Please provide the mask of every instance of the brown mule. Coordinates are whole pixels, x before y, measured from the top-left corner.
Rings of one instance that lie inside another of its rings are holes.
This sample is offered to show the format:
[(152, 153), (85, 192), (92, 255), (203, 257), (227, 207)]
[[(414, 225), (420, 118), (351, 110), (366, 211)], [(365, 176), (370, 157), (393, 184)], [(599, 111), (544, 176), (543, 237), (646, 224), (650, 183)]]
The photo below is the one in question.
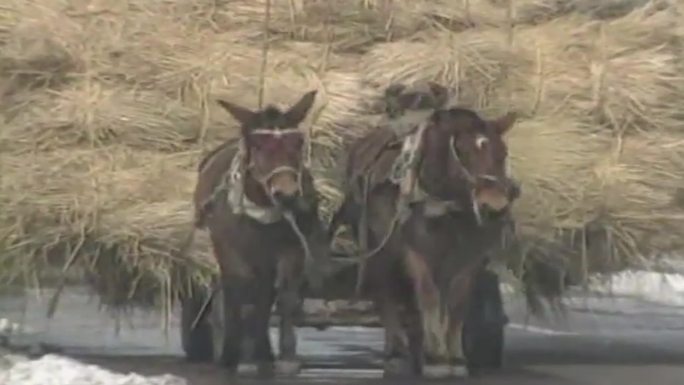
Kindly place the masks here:
[[(369, 249), (376, 251), (366, 261), (363, 290), (372, 297), (379, 311), (385, 331), (385, 375), (420, 373), (427, 377), (443, 377), (464, 374), (466, 370), (461, 338), (463, 323), (475, 277), (506, 221), (501, 219), (520, 191), (506, 173), (507, 149), (502, 136), (514, 125), (515, 115), (509, 114), (494, 120), (485, 120), (469, 109), (436, 107), (419, 126), (415, 134), (409, 135), (415, 162), (407, 166), (401, 178), (397, 179), (395, 173), (397, 161), (406, 153), (406, 141), (386, 129), (378, 129), (351, 145), (346, 169), (347, 191), (345, 201), (334, 217), (331, 232), (340, 224), (350, 224), (359, 238), (367, 236)], [(442, 93), (446, 91), (433, 83), (431, 88)], [(398, 203), (402, 199), (406, 202), (404, 206)]]
[[(241, 372), (253, 371), (268, 376), (281, 369), (286, 375), (298, 372), (300, 363), (296, 355), (295, 316), (299, 308), (305, 271), (309, 280), (320, 278), (318, 262), (327, 258), (327, 243), (326, 234), (317, 214), (318, 199), (310, 173), (303, 165), (304, 134), (298, 127), (314, 103), (316, 90), (306, 94), (286, 112), (271, 105), (260, 111), (253, 111), (226, 101), (218, 101), (241, 125), (241, 140), (228, 141), (207, 155), (201, 162), (194, 200), (196, 211), (196, 227), (208, 227), (215, 256), (220, 268), (221, 295), (217, 296), (222, 320), (214, 335), (214, 357), (230, 368)], [(268, 330), (272, 304), (277, 300), (280, 316), (280, 357), (276, 366)]]

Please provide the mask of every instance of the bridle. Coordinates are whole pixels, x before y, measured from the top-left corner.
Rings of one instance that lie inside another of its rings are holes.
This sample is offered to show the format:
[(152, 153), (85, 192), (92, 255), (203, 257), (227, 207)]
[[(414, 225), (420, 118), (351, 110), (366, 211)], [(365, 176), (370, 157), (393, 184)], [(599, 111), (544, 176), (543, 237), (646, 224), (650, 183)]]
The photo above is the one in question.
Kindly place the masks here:
[(456, 147), (456, 138), (452, 135), (449, 142), (450, 153), (452, 157), (468, 184), (468, 189), (470, 193), (471, 205), (477, 224), (482, 225), (483, 221), (481, 212), (475, 196), (475, 191), (478, 180), (483, 180), (498, 183), (502, 182), (496, 176), (488, 174), (483, 174), (473, 175), (466, 167), (458, 154)]

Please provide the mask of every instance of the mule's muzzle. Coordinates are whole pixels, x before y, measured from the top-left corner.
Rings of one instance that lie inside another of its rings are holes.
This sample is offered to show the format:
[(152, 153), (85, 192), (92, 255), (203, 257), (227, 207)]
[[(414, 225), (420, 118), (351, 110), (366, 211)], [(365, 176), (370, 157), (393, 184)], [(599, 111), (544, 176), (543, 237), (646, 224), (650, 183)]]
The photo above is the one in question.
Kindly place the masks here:
[(513, 180), (502, 180), (491, 178), (487, 178), (479, 181), (475, 188), (474, 195), (475, 204), (485, 211), (489, 211), (494, 213), (498, 213), (507, 209), (520, 195), (520, 188)]
[(297, 203), (301, 197), (302, 194), (299, 181), (299, 177), (297, 173), (287, 171), (283, 171), (272, 176), (269, 182), (268, 190), (271, 197), (276, 204), (286, 208), (293, 208)]
[(300, 194), (298, 192), (294, 193), (288, 193), (277, 190), (272, 192), (272, 196), (275, 202), (280, 205), (287, 208), (295, 206), (300, 198)]

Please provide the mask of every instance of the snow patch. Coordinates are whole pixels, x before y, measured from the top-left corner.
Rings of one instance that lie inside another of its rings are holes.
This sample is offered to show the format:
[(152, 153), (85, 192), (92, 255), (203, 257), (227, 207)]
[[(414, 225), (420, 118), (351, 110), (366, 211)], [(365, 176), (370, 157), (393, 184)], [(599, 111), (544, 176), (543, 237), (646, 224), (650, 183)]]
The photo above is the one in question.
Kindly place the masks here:
[(0, 318), (0, 336), (7, 336), (22, 331), (21, 325), (18, 324), (13, 322), (6, 318)]
[(113, 372), (94, 365), (85, 364), (69, 358), (55, 355), (47, 355), (35, 360), (20, 360), (7, 369), (0, 368), (0, 384), (7, 385), (188, 385), (187, 380), (171, 375), (152, 376), (147, 377), (132, 373), (126, 375)]
[(651, 302), (675, 306), (684, 306), (684, 275), (678, 274), (671, 274), (643, 271), (625, 271), (610, 275), (599, 275), (591, 278), (590, 291), (601, 294), (629, 297), (646, 300)]
[[(600, 274), (594, 275), (590, 278), (589, 289), (590, 293), (645, 300), (650, 302), (679, 307), (684, 307), (684, 274), (666, 273), (638, 270), (630, 270), (612, 274)], [(514, 295), (519, 293), (519, 288), (509, 283), (500, 283), (500, 289), (503, 295)]]
[(536, 326), (520, 324), (511, 323), (506, 326), (512, 329), (522, 330), (533, 333), (547, 335), (578, 335), (578, 333), (567, 331), (555, 330)]

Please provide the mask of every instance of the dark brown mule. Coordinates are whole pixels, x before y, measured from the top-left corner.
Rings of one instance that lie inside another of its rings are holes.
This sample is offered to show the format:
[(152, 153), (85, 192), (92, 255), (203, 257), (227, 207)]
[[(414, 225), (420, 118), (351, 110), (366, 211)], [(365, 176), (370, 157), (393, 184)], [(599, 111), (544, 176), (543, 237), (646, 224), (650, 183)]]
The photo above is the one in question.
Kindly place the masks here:
[[(311, 175), (303, 164), (304, 133), (297, 128), (314, 103), (316, 90), (306, 94), (285, 113), (272, 105), (255, 112), (226, 101), (218, 101), (241, 125), (241, 141), (235, 140), (227, 142), (206, 156), (201, 163), (194, 198), (197, 228), (208, 227), (216, 259), (220, 268), (223, 303), (223, 328), (221, 341), (215, 341), (215, 356), (234, 371), (255, 371), (266, 376), (273, 373), (274, 357), (268, 331), (272, 305), (277, 300), (280, 316), (280, 359), (275, 367), (291, 375), (299, 370), (300, 365), (296, 355), (296, 339), (294, 327), (294, 318), (299, 307), (304, 271), (316, 278), (316, 267), (307, 255), (319, 261), (327, 246), (324, 229), (319, 220), (317, 209), (318, 202)], [(287, 220), (289, 215), (296, 223), (295, 227)], [(310, 245), (310, 252), (306, 254), (304, 244)]]
[(459, 370), (465, 371), (461, 334), (471, 288), (476, 275), (501, 228), (507, 222), (499, 219), (516, 197), (518, 191), (506, 174), (507, 149), (502, 136), (513, 126), (515, 115), (509, 114), (494, 120), (485, 120), (473, 111), (457, 108), (439, 108), (432, 112), (423, 125), (421, 144), (417, 151), (416, 185), (422, 193), (422, 198), (412, 199), (407, 216), (391, 231), (397, 218), (398, 185), (388, 180), (388, 170), (402, 152), (402, 143), (386, 131), (375, 131), (351, 145), (347, 167), (348, 193), (332, 227), (346, 222), (363, 232), (363, 226), (359, 226), (364, 199), (367, 212), (368, 244), (370, 249), (382, 248), (367, 260), (364, 288), (377, 305), (385, 331), (385, 375), (406, 374), (407, 370), (433, 377), (456, 375)]

